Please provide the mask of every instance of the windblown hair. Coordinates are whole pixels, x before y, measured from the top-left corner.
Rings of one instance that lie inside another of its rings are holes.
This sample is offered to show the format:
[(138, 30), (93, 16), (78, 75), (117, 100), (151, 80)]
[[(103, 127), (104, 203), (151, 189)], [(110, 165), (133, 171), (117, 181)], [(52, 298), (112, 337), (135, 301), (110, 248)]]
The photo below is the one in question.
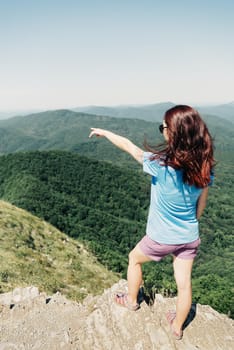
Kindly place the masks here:
[(213, 141), (206, 125), (197, 111), (190, 107), (185, 105), (178, 105), (168, 110), (165, 114), (164, 119), (167, 126), (167, 133), (168, 139), (166, 145), (159, 147), (159, 151), (148, 147), (153, 153), (152, 159), (163, 159), (164, 165), (168, 165), (174, 168), (183, 170), (183, 181), (190, 185), (194, 185), (199, 188), (205, 188), (210, 182), (210, 178), (215, 162), (213, 155)]

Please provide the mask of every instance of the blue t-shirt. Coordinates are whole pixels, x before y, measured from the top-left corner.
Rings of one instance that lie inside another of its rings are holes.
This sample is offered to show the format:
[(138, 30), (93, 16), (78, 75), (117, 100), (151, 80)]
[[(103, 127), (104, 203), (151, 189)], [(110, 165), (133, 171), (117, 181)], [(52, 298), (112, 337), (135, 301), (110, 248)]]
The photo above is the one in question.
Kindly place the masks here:
[(195, 241), (199, 236), (199, 232), (198, 221), (196, 217), (196, 211), (197, 201), (202, 191), (202, 189), (183, 183), (183, 177), (182, 170), (175, 170), (174, 168), (160, 164), (160, 160), (150, 160), (152, 153), (148, 152), (144, 152), (143, 165), (143, 170), (152, 176), (151, 193), (151, 198), (147, 224), (146, 233), (154, 241), (165, 244), (181, 244)]

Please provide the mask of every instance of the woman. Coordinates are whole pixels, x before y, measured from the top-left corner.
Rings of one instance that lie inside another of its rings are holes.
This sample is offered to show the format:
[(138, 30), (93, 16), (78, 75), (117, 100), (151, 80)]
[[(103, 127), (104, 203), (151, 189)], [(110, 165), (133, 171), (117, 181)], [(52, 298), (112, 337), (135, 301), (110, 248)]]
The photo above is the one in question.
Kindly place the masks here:
[(158, 149), (152, 149), (147, 146), (148, 152), (145, 152), (134, 144), (128, 139), (103, 129), (91, 128), (90, 138), (95, 135), (105, 137), (116, 146), (128, 153), (143, 165), (143, 170), (152, 176), (151, 193), (151, 199), (147, 224), (146, 234), (143, 238), (130, 253), (127, 277), (128, 281), (128, 293), (117, 294), (115, 302), (132, 310), (138, 310), (137, 296), (142, 280), (142, 263), (153, 260), (158, 261), (170, 253), (173, 257), (174, 274), (178, 292), (176, 311), (169, 311), (167, 317), (172, 333), (176, 339), (181, 339), (183, 335), (182, 327), (190, 310), (192, 299), (191, 276), (193, 263), (200, 242), (199, 235), (198, 221), (206, 205), (208, 193), (208, 187), (211, 182), (211, 175), (214, 164), (212, 139), (204, 122), (197, 111), (187, 105), (178, 105), (168, 110), (165, 114), (163, 123), (159, 128), (165, 139), (166, 143)]

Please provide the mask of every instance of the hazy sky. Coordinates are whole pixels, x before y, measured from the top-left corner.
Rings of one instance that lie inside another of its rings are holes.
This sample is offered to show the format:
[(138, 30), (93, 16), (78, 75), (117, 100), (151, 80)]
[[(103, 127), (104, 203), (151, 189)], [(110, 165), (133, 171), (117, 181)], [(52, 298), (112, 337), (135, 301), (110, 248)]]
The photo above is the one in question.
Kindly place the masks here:
[(0, 110), (72, 108), (78, 106), (95, 105), (143, 104), (170, 101), (177, 103), (226, 103), (234, 100), (234, 0), (228, 0), (180, 0), (73, 0), (0, 0)]

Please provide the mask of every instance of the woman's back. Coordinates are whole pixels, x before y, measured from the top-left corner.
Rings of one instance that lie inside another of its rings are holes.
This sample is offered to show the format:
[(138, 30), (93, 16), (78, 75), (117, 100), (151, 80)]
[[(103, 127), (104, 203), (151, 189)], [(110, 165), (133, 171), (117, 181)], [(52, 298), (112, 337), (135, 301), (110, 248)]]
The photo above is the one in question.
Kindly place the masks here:
[(160, 243), (169, 244), (179, 244), (192, 242), (199, 237), (198, 222), (196, 216), (196, 207), (197, 201), (201, 193), (202, 189), (183, 183), (183, 170), (177, 170), (171, 167), (160, 164), (160, 160), (151, 160), (152, 153), (146, 152), (145, 151), (143, 167), (144, 171), (152, 176), (151, 193), (151, 200), (147, 225), (147, 231), (146, 231), (150, 238)]

